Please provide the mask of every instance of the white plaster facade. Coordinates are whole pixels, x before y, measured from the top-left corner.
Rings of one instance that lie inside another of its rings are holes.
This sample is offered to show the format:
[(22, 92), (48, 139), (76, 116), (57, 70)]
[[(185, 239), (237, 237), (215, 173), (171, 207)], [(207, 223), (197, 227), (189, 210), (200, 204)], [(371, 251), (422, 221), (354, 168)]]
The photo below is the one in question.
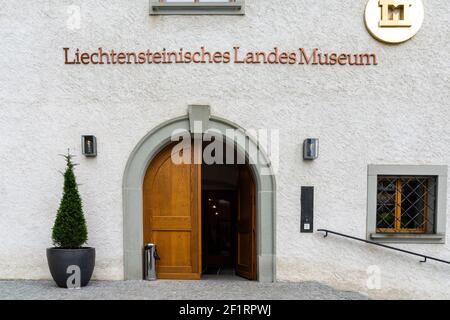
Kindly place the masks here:
[[(89, 245), (97, 248), (95, 279), (123, 279), (123, 260), (122, 181), (126, 163), (134, 147), (153, 128), (164, 121), (186, 114), (188, 104), (209, 104), (213, 114), (236, 123), (244, 128), (280, 128), (281, 156), (276, 182), (276, 276), (278, 281), (320, 281), (338, 288), (361, 291), (375, 297), (420, 298), (450, 298), (450, 270), (448, 265), (431, 262), (423, 264), (414, 257), (331, 236), (325, 240), (320, 233), (300, 234), (300, 186), (315, 185), (315, 225), (364, 238), (366, 233), (367, 169), (368, 164), (415, 164), (448, 165), (450, 161), (450, 84), (449, 1), (425, 0), (425, 24), (413, 39), (401, 45), (385, 45), (373, 39), (365, 28), (363, 18), (366, 0), (317, 1), (313, 0), (247, 0), (245, 16), (149, 16), (148, 0), (46, 1), (19, 2), (0, 0), (0, 137), (0, 279), (50, 279), (44, 248), (51, 246), (51, 229), (61, 195), (63, 159), (58, 156), (69, 148), (78, 158), (77, 175), (89, 229)], [(212, 50), (228, 50), (235, 45), (250, 50), (269, 50), (275, 46), (293, 50), (300, 47), (336, 51), (377, 52), (379, 65), (366, 67), (336, 66), (228, 65), (170, 65), (74, 66), (64, 65), (62, 47), (94, 50), (100, 47), (121, 50), (171, 48), (199, 49), (203, 44)], [(398, 247), (450, 260), (450, 219), (447, 219), (447, 244), (403, 244)], [(320, 158), (312, 162), (302, 161), (301, 144), (306, 137), (320, 138)], [(81, 156), (80, 137), (84, 134), (95, 134), (98, 142), (98, 157), (90, 160)], [(381, 290), (369, 290), (366, 285), (368, 267), (376, 265), (381, 269)], [(80, 28), (73, 28), (71, 5), (81, 7)]]

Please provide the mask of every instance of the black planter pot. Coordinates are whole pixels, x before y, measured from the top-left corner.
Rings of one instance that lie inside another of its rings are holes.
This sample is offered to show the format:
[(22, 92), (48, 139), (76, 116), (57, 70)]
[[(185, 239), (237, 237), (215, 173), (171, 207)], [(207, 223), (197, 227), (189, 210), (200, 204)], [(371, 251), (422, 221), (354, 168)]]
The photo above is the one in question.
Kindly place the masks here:
[(67, 288), (67, 279), (74, 273), (73, 269), (67, 269), (71, 266), (78, 266), (80, 269), (80, 283), (81, 287), (86, 286), (89, 282), (93, 272), (95, 264), (95, 248), (64, 249), (60, 248), (47, 248), (47, 260), (52, 277), (58, 286), (63, 288)]

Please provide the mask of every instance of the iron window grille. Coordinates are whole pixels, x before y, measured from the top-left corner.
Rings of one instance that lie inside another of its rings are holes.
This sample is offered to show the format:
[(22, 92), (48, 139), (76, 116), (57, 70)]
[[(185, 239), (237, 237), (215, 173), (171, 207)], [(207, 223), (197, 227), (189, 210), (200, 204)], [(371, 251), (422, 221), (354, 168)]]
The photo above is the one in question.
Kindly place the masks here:
[(384, 176), (380, 175), (377, 180), (377, 205), (376, 228), (376, 233), (403, 233), (426, 234), (431, 234), (435, 233), (437, 183), (437, 177), (433, 176)]

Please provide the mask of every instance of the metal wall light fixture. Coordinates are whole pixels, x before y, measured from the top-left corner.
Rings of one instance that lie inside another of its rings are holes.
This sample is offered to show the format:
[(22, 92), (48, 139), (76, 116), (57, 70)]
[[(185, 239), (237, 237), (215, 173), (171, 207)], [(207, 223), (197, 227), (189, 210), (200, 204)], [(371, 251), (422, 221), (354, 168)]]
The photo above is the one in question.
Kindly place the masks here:
[(303, 147), (303, 159), (306, 160), (313, 160), (318, 158), (319, 152), (319, 139), (315, 138), (309, 138), (304, 140)]
[(96, 137), (92, 135), (82, 135), (82, 154), (86, 156), (87, 157), (96, 157), (97, 155), (97, 146)]

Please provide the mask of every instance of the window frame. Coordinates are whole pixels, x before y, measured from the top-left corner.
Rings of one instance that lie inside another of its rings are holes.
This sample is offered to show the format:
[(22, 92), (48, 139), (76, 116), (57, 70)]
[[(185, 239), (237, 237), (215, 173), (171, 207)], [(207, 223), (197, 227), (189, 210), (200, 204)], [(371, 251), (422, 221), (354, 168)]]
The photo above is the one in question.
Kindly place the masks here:
[[(367, 223), (366, 238), (371, 241), (397, 243), (445, 243), (446, 239), (446, 222), (447, 208), (446, 204), (447, 196), (447, 178), (448, 166), (423, 165), (368, 165), (367, 212)], [(433, 234), (399, 232), (377, 233), (377, 208), (378, 176), (431, 176), (436, 177), (436, 189), (435, 230)]]
[(228, 2), (182, 2), (178, 3), (174, 2), (164, 2), (160, 0), (150, 0), (150, 15), (245, 15), (245, 0), (236, 0)]

